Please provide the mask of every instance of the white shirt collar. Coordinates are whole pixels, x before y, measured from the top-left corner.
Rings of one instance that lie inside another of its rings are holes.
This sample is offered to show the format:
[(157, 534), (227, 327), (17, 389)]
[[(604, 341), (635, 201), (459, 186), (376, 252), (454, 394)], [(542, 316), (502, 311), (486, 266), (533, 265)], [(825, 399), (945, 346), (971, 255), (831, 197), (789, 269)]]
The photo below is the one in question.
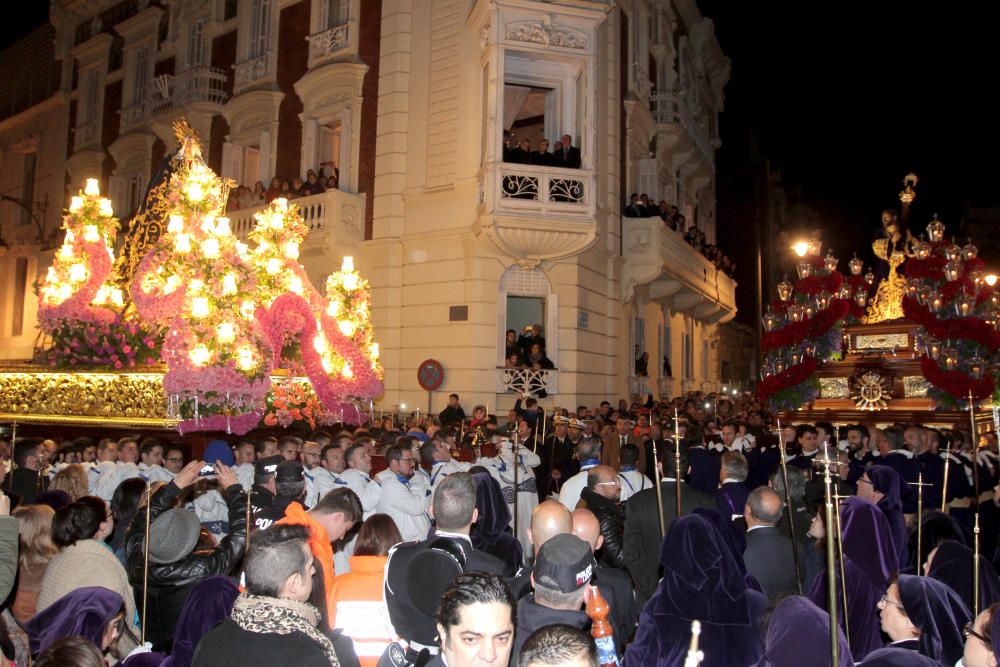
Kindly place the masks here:
[(908, 459), (912, 459), (914, 457), (914, 453), (912, 451), (905, 449), (896, 449), (898, 450), (893, 450), (886, 456), (896, 454), (901, 455)]

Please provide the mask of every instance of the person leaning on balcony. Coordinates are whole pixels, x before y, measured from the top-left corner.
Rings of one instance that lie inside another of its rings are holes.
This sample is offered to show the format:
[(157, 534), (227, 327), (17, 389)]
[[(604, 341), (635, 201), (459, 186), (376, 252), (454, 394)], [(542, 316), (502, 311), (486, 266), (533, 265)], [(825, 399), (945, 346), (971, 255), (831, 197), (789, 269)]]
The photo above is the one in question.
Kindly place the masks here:
[(510, 150), (506, 162), (519, 163), (527, 164), (532, 162), (531, 157), (532, 156), (530, 139), (523, 138), (518, 141), (516, 146)]
[(282, 185), (281, 181), (278, 177), (274, 177), (271, 181), (270, 185), (265, 194), (266, 203), (269, 203), (279, 197), (284, 196), (282, 193)]
[(636, 218), (644, 217), (644, 212), (639, 202), (639, 195), (633, 192), (630, 196), (629, 204), (625, 207), (624, 214), (625, 217)]
[(643, 212), (643, 217), (655, 217), (658, 213), (658, 208), (654, 205), (649, 197), (645, 192), (640, 197), (640, 206)]
[(252, 201), (251, 206), (263, 205), (265, 202), (266, 195), (264, 186), (262, 181), (258, 180), (254, 185), (251, 194)]
[(544, 349), (540, 343), (535, 342), (531, 344), (526, 360), (528, 364), (533, 370), (554, 369), (555, 367), (553, 363), (547, 356)]
[(557, 166), (568, 168), (580, 168), (582, 164), (580, 149), (572, 145), (572, 137), (568, 134), (564, 134), (561, 138), (561, 146), (560, 150), (556, 155), (555, 162)]
[(673, 219), (673, 216), (670, 205), (664, 200), (660, 200), (658, 210), (658, 214), (664, 224), (674, 230), (676, 230), (676, 225)]
[(301, 190), (302, 196), (307, 196), (319, 194), (325, 191), (325, 189), (319, 182), (317, 174), (311, 168), (307, 173), (306, 182), (302, 185)]

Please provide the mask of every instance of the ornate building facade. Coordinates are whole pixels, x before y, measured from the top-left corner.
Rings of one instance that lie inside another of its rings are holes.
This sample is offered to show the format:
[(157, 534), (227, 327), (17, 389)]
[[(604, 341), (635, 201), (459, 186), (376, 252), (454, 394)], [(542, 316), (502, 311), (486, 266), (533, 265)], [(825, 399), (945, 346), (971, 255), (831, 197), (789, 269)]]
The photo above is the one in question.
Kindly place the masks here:
[[(300, 258), (317, 284), (349, 254), (372, 284), (374, 321), (386, 374), (385, 410), (404, 405), (440, 410), (451, 392), (495, 410), (509, 406), (525, 384), (545, 391), (544, 404), (568, 407), (648, 390), (659, 395), (718, 386), (720, 379), (719, 325), (735, 315), (735, 284), (658, 217), (626, 218), (621, 214), (629, 192), (644, 192), (672, 204), (713, 243), (715, 236), (715, 153), (729, 63), (694, 0), (563, 0), (58, 0), (51, 8), (66, 127), (64, 198), (89, 176), (99, 176), (122, 218), (130, 215), (173, 144), (170, 121), (184, 114), (205, 140), (210, 167), (241, 184), (302, 176), (311, 168), (338, 172), (336, 188), (296, 200), (313, 230)], [(505, 331), (540, 323), (554, 370), (531, 372), (505, 368)], [(561, 141), (566, 134), (579, 161), (514, 161), (510, 142)], [(417, 385), (417, 367), (431, 357), (444, 366), (445, 381), (431, 397)], [(252, 210), (232, 212), (232, 229), (245, 235), (252, 223)], [(636, 351), (650, 354), (648, 379), (634, 377)]]

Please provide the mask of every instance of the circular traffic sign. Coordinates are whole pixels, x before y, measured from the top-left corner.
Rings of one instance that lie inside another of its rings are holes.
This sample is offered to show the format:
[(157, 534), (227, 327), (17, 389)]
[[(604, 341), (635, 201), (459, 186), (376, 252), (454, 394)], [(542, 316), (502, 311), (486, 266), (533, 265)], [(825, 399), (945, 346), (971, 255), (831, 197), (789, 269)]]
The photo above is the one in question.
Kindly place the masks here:
[(435, 391), (443, 384), (444, 372), (441, 363), (433, 359), (429, 359), (422, 362), (418, 368), (418, 383), (425, 391)]

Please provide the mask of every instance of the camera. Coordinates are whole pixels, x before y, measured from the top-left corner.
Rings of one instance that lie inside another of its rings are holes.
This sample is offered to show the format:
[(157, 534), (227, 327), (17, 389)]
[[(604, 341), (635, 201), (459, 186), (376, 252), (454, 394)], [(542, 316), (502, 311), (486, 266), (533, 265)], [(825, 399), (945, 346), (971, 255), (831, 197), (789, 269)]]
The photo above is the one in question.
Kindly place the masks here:
[(199, 471), (198, 475), (201, 477), (206, 477), (215, 476), (216, 472), (215, 468), (213, 464), (205, 464)]

